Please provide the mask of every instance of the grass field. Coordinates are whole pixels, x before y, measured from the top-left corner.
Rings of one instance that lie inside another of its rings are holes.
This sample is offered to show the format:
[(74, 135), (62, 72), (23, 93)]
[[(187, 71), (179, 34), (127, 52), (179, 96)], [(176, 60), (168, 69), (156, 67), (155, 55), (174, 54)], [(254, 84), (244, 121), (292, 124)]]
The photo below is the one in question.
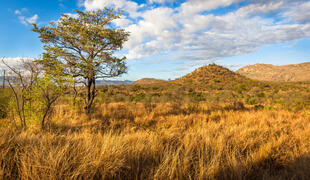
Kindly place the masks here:
[[(173, 81), (156, 84), (140, 85), (112, 86), (99, 87), (98, 93), (93, 112), (91, 116), (86, 115), (81, 107), (82, 101), (78, 98), (76, 104), (72, 104), (72, 98), (69, 94), (59, 100), (45, 129), (41, 130), (38, 122), (29, 121), (27, 130), (18, 129), (18, 121), (14, 120), (6, 103), (11, 99), (7, 90), (1, 91), (1, 112), (5, 112), (1, 121), (0, 140), (0, 178), (5, 179), (310, 179), (310, 92), (309, 83), (282, 83), (254, 81), (237, 76), (231, 80), (226, 69), (210, 66), (189, 76)], [(198, 74), (210, 73), (215, 76), (207, 80), (209, 76), (204, 78)]]

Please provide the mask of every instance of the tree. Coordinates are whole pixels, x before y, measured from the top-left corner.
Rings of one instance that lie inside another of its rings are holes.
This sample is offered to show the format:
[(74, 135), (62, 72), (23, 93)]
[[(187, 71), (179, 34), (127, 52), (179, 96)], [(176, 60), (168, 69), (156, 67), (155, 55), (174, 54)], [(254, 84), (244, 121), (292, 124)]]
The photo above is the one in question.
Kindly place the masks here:
[(7, 77), (5, 80), (7, 81), (10, 88), (14, 96), (14, 102), (12, 105), (16, 112), (20, 120), (20, 126), (24, 128), (28, 127), (26, 122), (28, 118), (26, 118), (32, 115), (28, 112), (33, 108), (32, 105), (32, 101), (31, 92), (35, 82), (38, 77), (39, 73), (37, 66), (28, 61), (26, 61), (22, 59), (20, 64), (16, 65), (15, 67), (10, 65), (7, 63), (2, 59), (2, 63), (9, 69), (9, 73), (10, 77)]
[[(38, 102), (37, 106), (41, 113), (41, 118), (40, 116), (41, 122), (41, 128), (44, 129), (46, 122), (48, 118), (51, 114), (53, 107), (55, 103), (61, 96), (67, 92), (72, 83), (71, 78), (68, 74), (68, 76), (64, 76), (60, 73), (55, 72), (51, 73), (49, 73), (49, 71), (45, 69), (43, 74), (35, 81), (35, 85), (32, 89), (32, 96), (35, 97), (37, 104)], [(57, 71), (61, 73), (61, 68), (58, 68)]]
[(38, 62), (43, 60), (29, 61), (21, 59), (21, 62), (14, 66), (8, 64), (2, 58), (2, 63), (9, 69), (9, 73), (10, 77), (6, 78), (6, 80), (14, 96), (14, 99), (11, 105), (20, 120), (20, 124), (22, 128), (27, 128), (27, 122), (31, 121), (40, 120), (42, 129), (44, 128), (47, 119), (51, 114), (52, 108), (55, 103), (69, 88), (71, 84), (71, 76), (63, 76), (63, 67), (59, 65), (54, 65), (53, 69), (47, 68), (43, 68)]
[(86, 88), (85, 107), (86, 112), (89, 114), (96, 95), (96, 79), (101, 78), (108, 78), (120, 76), (121, 74), (126, 73), (127, 68), (125, 62), (126, 57), (118, 58), (113, 55), (117, 50), (121, 50), (124, 42), (128, 40), (129, 33), (122, 29), (118, 29), (113, 25), (112, 21), (120, 17), (121, 12), (106, 8), (103, 10), (90, 11), (84, 12), (76, 10), (77, 16), (70, 16), (66, 14), (63, 14), (57, 23), (51, 22), (48, 26), (44, 26), (40, 28), (35, 24), (33, 24), (33, 31), (39, 33), (39, 37), (44, 45), (45, 53), (43, 53), (43, 59), (40, 63), (51, 68), (56, 64), (62, 64), (64, 68), (63, 74), (70, 74), (75, 78), (77, 82), (84, 84)]

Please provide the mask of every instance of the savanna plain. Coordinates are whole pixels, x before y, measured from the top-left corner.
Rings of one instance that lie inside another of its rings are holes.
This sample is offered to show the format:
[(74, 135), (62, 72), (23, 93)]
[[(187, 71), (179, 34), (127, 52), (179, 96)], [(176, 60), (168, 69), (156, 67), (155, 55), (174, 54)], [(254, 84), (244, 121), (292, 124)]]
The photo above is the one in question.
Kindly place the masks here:
[(0, 124), (0, 179), (7, 179), (310, 179), (310, 83), (304, 82), (271, 82), (251, 80), (220, 66), (214, 64), (202, 67), (184, 77), (171, 81), (151, 83), (135, 83), (130, 85), (102, 86), (98, 88), (94, 105), (90, 114), (84, 113), (82, 97), (84, 89), (77, 87), (77, 94), (68, 93), (57, 100), (46, 122), (45, 128), (40, 128), (40, 121), (27, 121), (27, 129), (19, 127), (21, 122), (10, 107), (10, 99), (14, 98), (13, 93), (7, 88), (1, 89), (0, 104), (1, 119)]

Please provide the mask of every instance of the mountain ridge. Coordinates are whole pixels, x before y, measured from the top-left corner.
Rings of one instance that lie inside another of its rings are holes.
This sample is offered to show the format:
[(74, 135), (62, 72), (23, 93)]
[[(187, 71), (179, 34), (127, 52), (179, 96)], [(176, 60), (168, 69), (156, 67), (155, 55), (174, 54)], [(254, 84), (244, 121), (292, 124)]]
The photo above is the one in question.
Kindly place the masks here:
[(261, 64), (257, 64), (245, 66), (236, 71), (237, 73), (245, 76), (251, 79), (266, 81), (273, 81), (288, 82), (309, 81), (310, 81), (310, 62), (304, 62), (306, 63), (294, 64), (283, 65)]

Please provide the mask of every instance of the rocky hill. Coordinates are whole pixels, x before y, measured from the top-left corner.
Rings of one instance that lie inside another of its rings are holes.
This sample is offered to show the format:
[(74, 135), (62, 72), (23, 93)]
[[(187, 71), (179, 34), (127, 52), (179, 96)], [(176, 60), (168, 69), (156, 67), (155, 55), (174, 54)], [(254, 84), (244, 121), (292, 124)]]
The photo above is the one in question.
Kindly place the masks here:
[(284, 82), (293, 81), (293, 82), (300, 81), (310, 81), (310, 62), (306, 62), (308, 63), (297, 64), (278, 66), (273, 65), (269, 64), (259, 64), (251, 65), (243, 67), (236, 72), (238, 73), (252, 79), (267, 81), (280, 81)]
[(134, 84), (154, 84), (166, 82), (166, 81), (158, 79), (152, 78), (144, 78), (139, 80), (138, 80), (133, 83)]
[(218, 65), (213, 64), (209, 64), (211, 65), (204, 66), (197, 69), (193, 72), (178, 79), (174, 80), (175, 83), (189, 85), (193, 84), (192, 85), (203, 88), (207, 87), (211, 88), (213, 87), (217, 89), (228, 89), (232, 87), (233, 85), (244, 82), (249, 81), (249, 79), (241, 75), (231, 71), (228, 69)]

